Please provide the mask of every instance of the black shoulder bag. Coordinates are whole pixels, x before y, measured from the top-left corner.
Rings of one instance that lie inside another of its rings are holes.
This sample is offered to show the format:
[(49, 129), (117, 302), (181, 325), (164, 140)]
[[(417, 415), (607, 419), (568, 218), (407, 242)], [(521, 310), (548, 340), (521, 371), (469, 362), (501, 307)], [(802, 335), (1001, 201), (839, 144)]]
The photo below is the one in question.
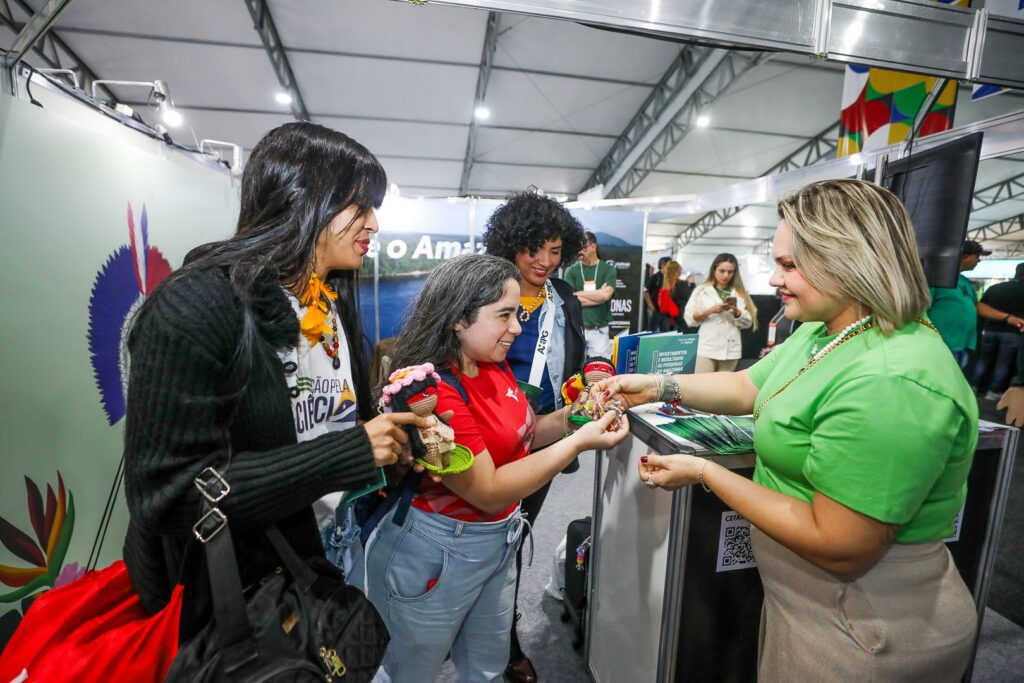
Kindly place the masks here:
[(192, 530), (205, 549), (215, 618), (180, 649), (165, 680), (195, 683), (222, 681), (318, 681), (369, 682), (381, 663), (389, 638), (385, 625), (373, 605), (359, 590), (344, 583), (343, 573), (323, 557), (301, 559), (275, 525), (263, 531), (284, 565), (260, 582), (259, 586), (248, 598), (244, 594), (227, 517), (216, 505), (231, 491), (227, 482), (214, 468), (207, 468), (194, 480), (203, 497), (203, 514)]

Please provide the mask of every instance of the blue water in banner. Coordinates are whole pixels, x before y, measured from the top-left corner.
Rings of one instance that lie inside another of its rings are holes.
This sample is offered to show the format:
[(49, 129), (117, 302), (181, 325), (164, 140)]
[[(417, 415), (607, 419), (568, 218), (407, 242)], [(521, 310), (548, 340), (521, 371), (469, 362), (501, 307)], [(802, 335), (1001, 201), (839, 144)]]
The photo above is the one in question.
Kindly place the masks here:
[[(407, 307), (415, 297), (425, 280), (425, 276), (417, 277), (387, 277), (381, 279), (378, 286), (379, 305), (381, 313), (380, 339), (398, 335)], [(376, 321), (373, 298), (372, 280), (361, 282), (360, 297), (360, 311), (363, 319), (364, 329), (373, 340)]]
[[(461, 199), (455, 201), (388, 197), (378, 214), (380, 230), (360, 272), (360, 291), (359, 304), (365, 332), (372, 342), (398, 335), (407, 309), (431, 271), (444, 261), (457, 255), (482, 251), (480, 240), (489, 217), (502, 202), (493, 200)], [(601, 257), (615, 267), (618, 274), (617, 290), (612, 302), (612, 335), (624, 330), (637, 331), (642, 282), (643, 216), (640, 212), (600, 210), (572, 210), (573, 215), (589, 230), (598, 235)], [(378, 300), (374, 306), (375, 283)], [(380, 317), (378, 333), (377, 311)]]

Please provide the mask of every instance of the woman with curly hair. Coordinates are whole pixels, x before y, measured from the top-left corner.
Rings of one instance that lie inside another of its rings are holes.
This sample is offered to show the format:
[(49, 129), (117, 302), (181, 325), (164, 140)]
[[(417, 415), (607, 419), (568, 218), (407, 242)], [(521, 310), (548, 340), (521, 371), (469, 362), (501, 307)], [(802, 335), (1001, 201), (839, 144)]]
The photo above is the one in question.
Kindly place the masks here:
[[(567, 263), (579, 254), (585, 243), (584, 231), (580, 223), (557, 201), (532, 192), (512, 194), (490, 217), (483, 240), (488, 253), (513, 262), (519, 271), (520, 299), (516, 315), (522, 330), (509, 351), (507, 359), (517, 379), (540, 388), (540, 397), (536, 402), (537, 414), (544, 415), (563, 407), (560, 388), (565, 379), (582, 369), (585, 353), (585, 343), (581, 307), (570, 284), (552, 276), (563, 263), (563, 255), (568, 255)], [(512, 626), (510, 661), (505, 675), (514, 682), (530, 683), (537, 678), (532, 664), (522, 651), (515, 626), (521, 616), (517, 603), (519, 580), (517, 572), (515, 619)], [(549, 482), (522, 500), (522, 511), (531, 524), (535, 522), (550, 487)], [(521, 571), (522, 553), (521, 547), (517, 556), (517, 571)], [(566, 471), (578, 470), (578, 462), (574, 459)]]

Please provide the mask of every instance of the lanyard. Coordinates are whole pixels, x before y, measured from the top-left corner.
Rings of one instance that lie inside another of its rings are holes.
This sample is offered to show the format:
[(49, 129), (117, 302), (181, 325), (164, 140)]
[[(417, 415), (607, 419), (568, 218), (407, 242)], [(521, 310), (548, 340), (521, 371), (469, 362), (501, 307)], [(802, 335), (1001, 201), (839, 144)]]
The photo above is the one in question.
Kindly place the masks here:
[(549, 280), (545, 280), (545, 300), (541, 308), (542, 320), (540, 324), (538, 338), (530, 370), (529, 383), (537, 387), (541, 386), (546, 360), (547, 352), (551, 339), (556, 311), (555, 306), (552, 302), (553, 290)]

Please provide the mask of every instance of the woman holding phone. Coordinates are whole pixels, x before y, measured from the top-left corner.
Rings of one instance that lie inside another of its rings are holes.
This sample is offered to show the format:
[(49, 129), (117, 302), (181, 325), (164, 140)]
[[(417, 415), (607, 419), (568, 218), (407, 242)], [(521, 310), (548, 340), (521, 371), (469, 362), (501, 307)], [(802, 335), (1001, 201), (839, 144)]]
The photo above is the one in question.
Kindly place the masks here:
[(699, 338), (695, 373), (733, 371), (742, 354), (740, 329), (756, 329), (757, 311), (755, 305), (743, 286), (736, 257), (728, 252), (714, 257), (707, 280), (694, 290), (685, 307), (684, 318), (687, 325), (698, 328)]

